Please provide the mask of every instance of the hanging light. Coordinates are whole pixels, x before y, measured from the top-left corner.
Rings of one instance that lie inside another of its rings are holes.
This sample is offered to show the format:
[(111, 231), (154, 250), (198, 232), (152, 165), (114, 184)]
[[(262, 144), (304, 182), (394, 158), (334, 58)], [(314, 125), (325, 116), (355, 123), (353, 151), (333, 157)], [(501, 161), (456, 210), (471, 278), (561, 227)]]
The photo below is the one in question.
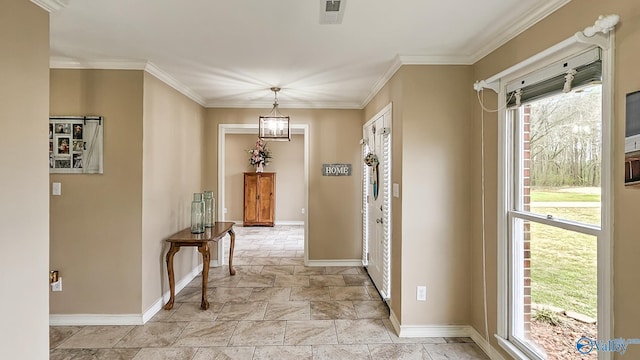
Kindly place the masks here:
[(270, 88), (274, 93), (274, 102), (273, 107), (270, 113), (264, 116), (259, 116), (259, 138), (264, 140), (277, 141), (291, 141), (290, 130), (290, 117), (281, 114), (278, 109), (278, 105), (277, 92), (282, 89), (275, 87)]

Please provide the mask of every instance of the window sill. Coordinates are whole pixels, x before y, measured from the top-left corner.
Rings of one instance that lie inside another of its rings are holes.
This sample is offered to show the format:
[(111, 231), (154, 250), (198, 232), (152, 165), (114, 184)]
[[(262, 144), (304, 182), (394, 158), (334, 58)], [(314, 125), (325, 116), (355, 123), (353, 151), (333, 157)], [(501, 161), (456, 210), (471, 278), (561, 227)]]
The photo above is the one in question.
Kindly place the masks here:
[(503, 338), (499, 335), (495, 335), (496, 338), (500, 347), (506, 351), (512, 357), (517, 360), (531, 360), (531, 358), (524, 353), (508, 340)]

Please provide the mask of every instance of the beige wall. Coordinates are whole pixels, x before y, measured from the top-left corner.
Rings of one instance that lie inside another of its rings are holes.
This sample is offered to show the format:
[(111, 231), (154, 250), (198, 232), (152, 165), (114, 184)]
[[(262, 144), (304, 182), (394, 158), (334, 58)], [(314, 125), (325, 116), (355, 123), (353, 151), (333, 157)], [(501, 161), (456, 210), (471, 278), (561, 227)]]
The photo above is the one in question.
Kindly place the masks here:
[[(466, 324), (469, 320), (470, 277), (469, 272), (469, 237), (470, 233), (468, 204), (471, 186), (464, 165), (468, 155), (470, 107), (469, 98), (461, 94), (468, 92), (467, 85), (471, 80), (471, 66), (403, 66), (365, 109), (367, 120), (389, 102), (393, 100), (393, 168), (392, 183), (400, 183), (401, 199), (393, 198), (392, 295), (392, 310), (402, 325)], [(427, 302), (416, 302), (415, 293), (417, 285), (427, 286)]]
[[(206, 189), (202, 186), (204, 158), (204, 108), (148, 73), (144, 73), (144, 97), (143, 134), (135, 143), (143, 142), (142, 216), (142, 311), (146, 311), (157, 302), (168, 289), (168, 282), (164, 257), (168, 249), (165, 239), (172, 234), (190, 225), (190, 206), (194, 192), (201, 192)], [(174, 265), (176, 281), (181, 279), (200, 263), (200, 256), (196, 249), (187, 247), (182, 249), (174, 258)]]
[[(614, 307), (615, 337), (636, 338), (640, 332), (640, 309), (637, 305), (640, 301), (640, 291), (636, 285), (640, 280), (640, 273), (637, 269), (637, 255), (640, 251), (640, 244), (637, 227), (638, 213), (636, 208), (640, 200), (640, 192), (623, 186), (624, 166), (625, 93), (640, 89), (640, 77), (637, 66), (640, 55), (640, 9), (636, 0), (622, 0), (611, 2), (592, 0), (572, 1), (550, 16), (474, 65), (474, 79), (483, 79), (495, 74), (571, 36), (577, 31), (593, 24), (600, 14), (619, 14), (622, 22), (616, 27), (614, 94), (614, 171)], [(489, 329), (492, 334), (496, 331), (496, 260), (497, 139), (498, 134), (496, 115), (485, 113), (486, 193), (486, 210), (487, 268)], [(472, 325), (482, 333), (484, 326), (482, 303), (482, 262), (480, 188), (475, 185), (473, 192), (473, 257)], [(473, 136), (471, 158), (476, 165), (472, 171), (473, 184), (480, 184), (480, 136), (481, 112), (476, 100), (474, 107)], [(616, 354), (616, 358), (640, 358), (640, 347), (630, 346), (624, 355)], [(485, 90), (485, 100), (489, 108), (496, 108), (496, 96)], [(495, 340), (491, 337), (492, 344), (496, 346)]]
[[(275, 222), (304, 222), (304, 215), (300, 212), (304, 205), (304, 135), (293, 135), (290, 142), (271, 141), (267, 143), (272, 155), (272, 159), (269, 165), (265, 167), (265, 172), (276, 172), (276, 189)], [(246, 150), (255, 148), (256, 135), (240, 134), (228, 134), (225, 139), (225, 206), (227, 210), (226, 219), (241, 223), (243, 219), (243, 190), (244, 172), (255, 172), (255, 167), (250, 165), (248, 161), (249, 156)]]
[[(471, 66), (406, 66), (401, 69), (404, 81), (403, 138), (403, 173), (402, 270), (403, 274), (402, 285), (403, 325), (442, 324), (465, 324), (469, 323), (470, 267), (469, 237), (470, 230), (468, 205), (471, 185), (466, 166), (469, 152), (468, 143), (471, 135), (468, 123), (471, 115), (469, 99), (465, 96), (471, 77)], [(427, 285), (427, 303), (416, 301), (415, 294), (417, 285)]]
[[(361, 110), (331, 110), (281, 109), (285, 115), (290, 115), (294, 124), (308, 124), (310, 140), (309, 186), (308, 223), (309, 260), (352, 260), (361, 258), (360, 201), (360, 147), (362, 115)], [(259, 115), (267, 113), (270, 109), (207, 109), (207, 124), (205, 128), (207, 141), (214, 141), (218, 135), (218, 124), (255, 124)], [(349, 177), (322, 177), (322, 163), (353, 163), (353, 175)], [(217, 177), (217, 173), (209, 168), (205, 182), (209, 187), (218, 182), (210, 176)], [(210, 158), (214, 150), (210, 143), (206, 145), (208, 154), (207, 167), (220, 166)]]
[(49, 18), (46, 12), (32, 3), (21, 0), (7, 0), (0, 2), (0, 88), (0, 120), (3, 130), (0, 134), (0, 149), (5, 156), (0, 157), (1, 179), (0, 200), (0, 240), (2, 247), (0, 254), (0, 270), (3, 295), (0, 299), (0, 346), (3, 358), (20, 359), (48, 359), (48, 304), (49, 238), (47, 140), (49, 74)]
[(50, 229), (51, 243), (50, 260), (52, 269), (59, 270), (63, 280), (63, 292), (51, 293), (50, 314), (139, 314), (141, 299), (141, 250), (140, 241), (142, 233), (142, 123), (143, 71), (121, 70), (51, 70), (50, 115), (104, 115), (104, 174), (51, 174), (50, 181), (62, 183), (62, 195), (50, 197)]

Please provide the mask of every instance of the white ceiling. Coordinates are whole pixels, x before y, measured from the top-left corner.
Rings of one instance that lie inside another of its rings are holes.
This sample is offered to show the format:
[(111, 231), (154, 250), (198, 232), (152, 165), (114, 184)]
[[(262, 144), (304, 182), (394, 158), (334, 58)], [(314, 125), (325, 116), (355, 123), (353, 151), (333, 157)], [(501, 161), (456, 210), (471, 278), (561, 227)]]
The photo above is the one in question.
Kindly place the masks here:
[(278, 95), (281, 107), (324, 108), (362, 108), (401, 64), (471, 64), (571, 0), (346, 0), (343, 23), (339, 25), (321, 25), (319, 0), (33, 0), (37, 3), (52, 1), (61, 8), (50, 15), (51, 66), (58, 68), (129, 68), (147, 69), (204, 106), (211, 107), (270, 107), (273, 100), (272, 85), (283, 88)]

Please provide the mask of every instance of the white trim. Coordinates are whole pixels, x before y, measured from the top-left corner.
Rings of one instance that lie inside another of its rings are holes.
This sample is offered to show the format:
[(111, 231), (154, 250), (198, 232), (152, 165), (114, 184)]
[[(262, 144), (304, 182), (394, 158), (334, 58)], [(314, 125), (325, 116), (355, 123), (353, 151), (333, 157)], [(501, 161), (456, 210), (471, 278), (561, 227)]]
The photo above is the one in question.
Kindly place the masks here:
[(305, 222), (303, 221), (276, 221), (275, 220), (274, 225), (279, 226), (300, 226), (304, 225)]
[[(580, 31), (570, 38), (535, 55), (484, 81), (476, 82), (473, 87), (479, 90), (493, 84), (499, 89), (498, 108), (504, 108), (506, 100), (506, 84), (528, 72), (542, 68), (565, 57), (598, 45), (602, 52), (603, 69), (602, 110), (602, 137), (603, 145), (601, 182), (602, 228), (588, 227), (583, 231), (599, 237), (598, 250), (598, 338), (609, 339), (613, 337), (613, 238), (613, 174), (611, 170), (614, 159), (613, 142), (613, 115), (614, 33), (611, 28), (604, 33), (587, 38)], [(511, 282), (508, 267), (509, 256), (507, 250), (507, 201), (512, 195), (498, 190), (498, 256), (497, 337), (501, 346), (517, 359), (524, 353), (515, 350), (514, 344), (508, 340), (508, 295), (507, 284)], [(510, 146), (507, 137), (506, 111), (500, 111), (498, 117), (499, 136), (498, 161), (498, 189), (510, 189), (506, 182), (508, 169), (513, 159), (509, 159), (507, 150)], [(602, 352), (598, 354), (600, 360), (612, 359), (612, 353)], [(543, 219), (533, 219), (518, 212), (517, 216), (544, 223), (549, 222)], [(618, 19), (617, 15), (602, 17), (614, 24)], [(560, 228), (566, 228), (567, 224), (562, 223)], [(608, 42), (604, 42), (603, 37), (608, 37)], [(554, 226), (558, 226), (557, 221), (553, 220)]]
[[(142, 314), (142, 318), (143, 324), (147, 322), (156, 314), (161, 311), (164, 305), (169, 301), (170, 297), (170, 291), (166, 291), (157, 301)], [(197, 265), (183, 278), (175, 284), (175, 292), (176, 296), (196, 277), (201, 273), (202, 269), (202, 265)], [(218, 261), (216, 260), (210, 262), (210, 267), (214, 267), (218, 266)]]
[(507, 353), (517, 360), (531, 360), (529, 357), (522, 352), (515, 346), (509, 341), (504, 338), (500, 336), (496, 335), (496, 338), (500, 347), (504, 349)]
[[(250, 124), (218, 124), (218, 192), (217, 211), (219, 221), (225, 221), (224, 206), (225, 208), (225, 169), (224, 162), (226, 157), (225, 150), (226, 134), (257, 134), (258, 126), (257, 122)], [(309, 192), (309, 172), (310, 150), (310, 145), (309, 124), (291, 124), (291, 130), (292, 134), (302, 134), (304, 137), (304, 162), (303, 166), (304, 178), (304, 205), (305, 211), (303, 224), (304, 224), (304, 253), (305, 264), (308, 260), (309, 214), (310, 210), (308, 206)], [(218, 245), (218, 254), (217, 258), (221, 260), (220, 263), (224, 265), (224, 260), (222, 255), (224, 251), (221, 240)], [(242, 221), (237, 221), (236, 224), (242, 224)], [(294, 225), (299, 225), (297, 221)]]
[[(142, 314), (51, 314), (49, 317), (49, 326), (67, 326), (76, 325), (80, 326), (95, 325), (142, 325), (149, 321), (155, 314), (161, 310), (164, 305), (170, 298), (170, 292), (166, 291), (161, 297)], [(194, 278), (200, 274), (202, 265), (197, 265), (184, 277), (175, 284), (175, 292), (176, 295), (188, 285)]]
[(415, 325), (403, 326), (399, 325), (394, 313), (392, 312), (389, 318), (394, 329), (400, 338), (414, 338), (437, 337), (470, 337), (491, 360), (505, 360), (505, 358), (485, 339), (470, 325)]
[[(274, 222), (274, 226), (300, 226), (304, 225), (304, 221), (292, 220), (283, 220), (281, 221), (277, 220), (275, 221)], [(235, 222), (237, 227), (244, 227), (243, 224), (243, 220), (225, 220), (223, 221)]]
[[(582, 31), (578, 31), (572, 36), (559, 43), (548, 48), (512, 66), (507, 69), (484, 80), (477, 81), (474, 85), (474, 89), (478, 91), (484, 88), (490, 88), (495, 91), (498, 87), (497, 82), (509, 77), (510, 81), (531, 71), (531, 67), (540, 68), (571, 55), (577, 54), (582, 49), (588, 49), (594, 45), (599, 46), (604, 52), (607, 47), (612, 48), (611, 39), (614, 33), (612, 30), (619, 20), (619, 15), (610, 15), (605, 18), (612, 23), (606, 23), (612, 27), (600, 31), (606, 31), (607, 36), (599, 32), (589, 37), (585, 36), (585, 31), (593, 27), (589, 27)], [(608, 41), (605, 39), (609, 37)]]
[(474, 341), (474, 343), (478, 345), (488, 357), (492, 360), (505, 360), (505, 358), (500, 354), (498, 350), (491, 345), (474, 327), (470, 326), (468, 330), (469, 334), (468, 336)]
[(600, 226), (581, 223), (577, 222), (578, 221), (567, 220), (540, 215), (538, 214), (525, 212), (517, 210), (513, 210), (509, 212), (511, 217), (531, 221), (545, 225), (557, 227), (557, 228), (583, 234), (594, 236), (599, 236), (602, 232)]
[(166, 84), (190, 99), (202, 106), (205, 107), (206, 103), (203, 98), (188, 87), (180, 82), (151, 62), (147, 62), (144, 70)]
[(143, 61), (119, 60), (118, 59), (108, 60), (83, 60), (61, 57), (52, 56), (50, 59), (50, 63), (49, 67), (52, 69), (92, 69), (115, 70), (144, 70), (148, 63), (149, 62)]
[(367, 96), (363, 101), (360, 107), (362, 109), (366, 107), (367, 105), (378, 93), (387, 83), (393, 76), (397, 71), (403, 64), (400, 56), (396, 56), (385, 73), (379, 78), (372, 88)]
[[(613, 171), (601, 171), (601, 221), (602, 229), (597, 247), (598, 265), (598, 303), (597, 308), (598, 338), (603, 339), (612, 339), (614, 335), (614, 314), (613, 263), (614, 229), (613, 225), (614, 197), (614, 176)], [(601, 168), (606, 170), (613, 169), (616, 160), (614, 148), (615, 138), (613, 121), (614, 117), (614, 81), (615, 59), (615, 34), (612, 30), (609, 35), (609, 48), (602, 50), (602, 71), (603, 75), (602, 90), (602, 129), (603, 155)], [(598, 352), (598, 359), (603, 360), (614, 359), (613, 352)]]
[(305, 259), (305, 266), (312, 267), (358, 267), (362, 266), (362, 259), (348, 259), (326, 260), (311, 260)]
[(396, 335), (400, 333), (401, 326), (399, 321), (393, 310), (393, 309), (390, 308), (390, 314), (389, 319), (394, 330), (396, 334)]
[(469, 325), (401, 325), (398, 337), (403, 338), (433, 337), (466, 337), (470, 336)]
[(140, 70), (145, 71), (200, 105), (205, 107), (206, 103), (203, 98), (188, 87), (181, 83), (166, 72), (150, 61), (111, 60), (90, 61), (86, 61), (75, 59), (59, 57), (50, 57), (50, 69), (88, 69), (111, 70)]
[(53, 314), (49, 316), (49, 326), (77, 326), (100, 325), (144, 325), (142, 314)]
[(39, 6), (43, 9), (50, 13), (52, 13), (68, 6), (69, 0), (31, 0), (31, 2)]
[[(280, 109), (290, 109), (294, 108), (311, 109), (344, 109), (351, 110), (355, 109), (359, 110), (363, 108), (360, 103), (354, 102), (341, 102), (337, 101), (329, 102), (298, 102), (294, 100), (287, 100), (285, 105), (278, 104)], [(245, 109), (250, 108), (269, 109), (273, 107), (273, 101), (256, 101), (246, 102), (242, 101), (232, 102), (222, 102), (216, 99), (212, 99), (205, 102), (204, 106), (208, 108), (241, 108)]]
[(549, 1), (544, 4), (537, 5), (532, 11), (527, 12), (507, 26), (503, 27), (508, 31), (502, 31), (494, 34), (493, 40), (484, 46), (469, 57), (470, 63), (475, 63), (522, 33), (562, 7), (572, 0), (555, 0), (553, 1)]
[(466, 56), (444, 56), (422, 55), (398, 55), (401, 65), (472, 65), (474, 62), (470, 57)]

